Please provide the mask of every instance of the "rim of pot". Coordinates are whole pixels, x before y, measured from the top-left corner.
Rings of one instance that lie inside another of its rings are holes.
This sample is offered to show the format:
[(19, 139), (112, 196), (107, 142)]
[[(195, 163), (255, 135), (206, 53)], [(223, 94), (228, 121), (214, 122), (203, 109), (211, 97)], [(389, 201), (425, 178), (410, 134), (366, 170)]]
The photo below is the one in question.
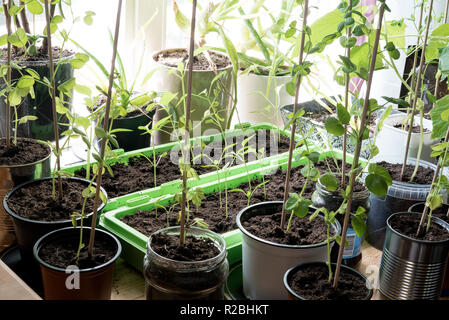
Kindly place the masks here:
[[(288, 292), (297, 298), (301, 300), (309, 300), (299, 295), (294, 291), (292, 289), (288, 283), (289, 275), (293, 272), (302, 267), (308, 265), (323, 265), (327, 267), (326, 262), (309, 262), (305, 263), (302, 263), (294, 266), (288, 269), (285, 273), (283, 279), (284, 286)], [(368, 293), (365, 299), (359, 301), (369, 300), (372, 298), (374, 291), (373, 287), (370, 281), (362, 273), (357, 270), (347, 266), (341, 263), (341, 267), (357, 275), (361, 278), (365, 280), (365, 283), (368, 290)], [(331, 265), (336, 266), (336, 263), (331, 263)]]
[[(409, 207), (408, 212), (415, 212), (422, 213), (422, 210), (418, 211), (413, 211), (414, 208), (421, 206), (423, 206), (423, 210), (424, 209), (425, 203), (425, 201), (421, 201), (423, 202), (418, 202), (414, 204)], [(448, 208), (449, 206), (449, 204), (447, 204), (443, 203), (441, 208), (445, 208), (444, 207)], [(439, 209), (438, 207), (437, 209)]]
[[(48, 58), (47, 60), (36, 60), (32, 61), (28, 60), (24, 60), (17, 63), (17, 61), (11, 61), (16, 63), (20, 66), (30, 67), (37, 66), (47, 65), (49, 62)], [(74, 59), (76, 52), (71, 52), (70, 54), (65, 57), (61, 58), (63, 59), (58, 58), (54, 58), (52, 62), (57, 63), (61, 60), (68, 60), (67, 61), (68, 64), (70, 60)], [(7, 64), (7, 60), (3, 59), (0, 59), (0, 64)]]
[[(328, 190), (320, 181), (321, 177), (320, 175), (320, 177), (317, 181), (316, 185), (320, 187), (321, 190), (328, 194), (341, 197), (340, 188), (340, 186), (337, 190), (333, 191)], [(369, 196), (370, 192), (366, 186), (362, 181), (361, 177), (355, 180), (360, 183), (364, 188), (362, 191), (355, 191), (353, 192), (353, 196), (358, 195), (365, 195)], [(335, 173), (331, 172), (331, 174), (337, 177), (341, 177), (341, 173)]]
[[(404, 211), (406, 212), (398, 212), (391, 215), (387, 220), (387, 225), (389, 229), (397, 235), (408, 240), (424, 244), (441, 244), (447, 242), (449, 242), (449, 237), (448, 239), (435, 241), (429, 240), (416, 239), (405, 235), (394, 229), (391, 225), (391, 219), (400, 215), (410, 215), (412, 214), (421, 216), (423, 214), (421, 213)], [(445, 229), (449, 234), (449, 224), (442, 220), (442, 219), (432, 216), (432, 218), (431, 222), (435, 223), (439, 225)]]
[[(151, 53), (152, 60), (159, 65), (163, 66), (164, 67), (176, 70), (178, 68), (166, 65), (156, 60), (156, 57), (160, 54), (165, 52), (176, 51), (184, 51), (188, 52), (186, 48), (168, 48), (166, 49), (158, 50)], [(217, 68), (217, 71), (224, 71), (232, 68), (232, 63), (228, 55), (225, 54), (221, 52), (213, 50), (207, 50), (214, 53), (228, 58), (230, 63), (227, 67), (221, 68)], [(211, 72), (214, 70), (195, 70), (195, 69), (192, 71), (197, 72)]]
[[(79, 230), (81, 227), (79, 226), (75, 228), (73, 227), (67, 227), (51, 231), (43, 236), (37, 240), (33, 247), (33, 254), (38, 263), (52, 270), (62, 272), (66, 272), (66, 269), (58, 267), (53, 266), (42, 260), (39, 255), (40, 250), (45, 244), (46, 246), (45, 240), (56, 233), (67, 233), (66, 238), (70, 236), (68, 232), (71, 231), (76, 231), (78, 235)], [(96, 236), (98, 232), (99, 232), (109, 237), (114, 241), (117, 246), (117, 251), (113, 258), (106, 262), (93, 268), (79, 269), (79, 272), (89, 272), (105, 268), (116, 261), (120, 255), (122, 250), (122, 246), (116, 236), (111, 233), (101, 229), (96, 228), (95, 230)], [(89, 230), (92, 228), (84, 226), (83, 229)]]
[[(71, 217), (65, 220), (51, 221), (42, 221), (25, 218), (21, 216), (16, 213), (9, 207), (7, 202), (12, 195), (19, 189), (27, 185), (35, 183), (40, 181), (47, 180), (51, 180), (53, 177), (44, 177), (46, 178), (35, 179), (37, 180), (28, 181), (17, 186), (12, 189), (7, 193), (3, 199), (3, 206), (5, 210), (8, 214), (16, 219), (26, 222), (40, 224), (52, 224), (65, 223), (71, 221)], [(87, 184), (91, 183), (87, 180), (82, 178), (74, 177), (62, 177), (60, 178), (65, 179), (86, 182)], [(99, 212), (107, 205), (104, 203), (102, 201), (97, 210)], [(104, 188), (100, 186), (100, 190), (101, 190), (105, 196), (106, 200), (108, 200), (108, 196)], [(86, 215), (89, 217), (94, 214), (91, 212)], [(92, 183), (92, 187), (96, 187), (96, 183)], [(81, 218), (77, 218), (78, 221)]]
[[(172, 227), (163, 228), (158, 230), (153, 233), (148, 237), (147, 246), (147, 250), (151, 250), (152, 254), (153, 254), (165, 262), (170, 263), (174, 263), (179, 264), (185, 266), (192, 266), (198, 264), (207, 264), (216, 261), (221, 261), (226, 258), (227, 251), (226, 248), (226, 243), (223, 237), (217, 233), (207, 229), (196, 227), (189, 227), (185, 229), (186, 235), (189, 235), (189, 231), (193, 230), (210, 236), (206, 238), (212, 239), (217, 247), (220, 251), (219, 255), (213, 257), (205, 260), (193, 261), (182, 261), (170, 259), (166, 257), (160, 255), (154, 251), (151, 247), (151, 240), (153, 235), (165, 232), (169, 232), (173, 231), (179, 234), (180, 232), (180, 226), (170, 226)], [(218, 239), (219, 243), (216, 243)]]
[[(292, 248), (299, 249), (306, 249), (324, 246), (327, 245), (327, 240), (319, 243), (307, 245), (292, 245), (276, 243), (256, 236), (247, 231), (243, 226), (241, 222), (241, 217), (246, 211), (254, 208), (259, 206), (263, 206), (269, 204), (280, 204), (282, 209), (283, 201), (265, 201), (248, 206), (241, 210), (236, 217), (236, 222), (239, 229), (243, 233), (254, 240), (265, 244), (289, 249), (289, 248), (294, 249)], [(333, 226), (336, 233), (335, 235), (340, 235), (341, 231), (341, 226), (339, 222), (335, 219)], [(312, 206), (308, 206), (313, 210), (317, 209)], [(323, 218), (322, 214), (317, 215), (321, 218)]]
[[(0, 165), (0, 168), (18, 168), (30, 166), (38, 164), (43, 162), (47, 160), (51, 157), (51, 150), (49, 146), (48, 145), (44, 145), (47, 150), (48, 154), (47, 156), (43, 158), (32, 163), (23, 164), (17, 165)], [(28, 141), (36, 142), (37, 144), (37, 140), (29, 138), (21, 137), (16, 138), (18, 139)], [(1, 139), (5, 139), (3, 136)]]
[[(406, 134), (408, 132), (399, 128), (393, 127), (399, 123), (392, 124), (386, 123), (383, 125), (388, 126), (388, 127), (396, 132), (398, 132)], [(403, 115), (399, 113), (393, 113), (395, 114), (391, 114), (386, 120), (390, 118), (400, 118), (398, 117), (405, 118), (406, 116), (406, 114)], [(430, 130), (424, 126), (422, 127), (425, 129), (427, 129), (427, 132), (423, 131), (423, 134), (429, 134), (429, 136), (432, 132), (432, 130)], [(380, 120), (380, 118), (376, 119), (376, 126)], [(416, 133), (412, 132), (412, 134), (417, 134), (419, 135), (421, 133)], [(427, 119), (422, 119), (425, 120), (429, 120)], [(414, 116), (417, 117), (419, 116)]]

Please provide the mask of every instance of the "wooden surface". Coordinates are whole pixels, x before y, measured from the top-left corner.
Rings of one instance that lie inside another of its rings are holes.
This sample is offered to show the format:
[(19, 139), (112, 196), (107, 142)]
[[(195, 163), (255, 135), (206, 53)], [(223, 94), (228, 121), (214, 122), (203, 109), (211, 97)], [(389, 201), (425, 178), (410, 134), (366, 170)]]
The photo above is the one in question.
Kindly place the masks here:
[(30, 288), (7, 266), (0, 260), (0, 300), (40, 300), (41, 298)]
[[(112, 297), (113, 300), (138, 300), (145, 299), (145, 285), (143, 275), (127, 264), (120, 258), (116, 265)], [(382, 252), (369, 245), (364, 241), (362, 248), (362, 260), (356, 269), (366, 276), (374, 286), (378, 275), (378, 267)], [(376, 289), (373, 298), (375, 300), (380, 299)]]

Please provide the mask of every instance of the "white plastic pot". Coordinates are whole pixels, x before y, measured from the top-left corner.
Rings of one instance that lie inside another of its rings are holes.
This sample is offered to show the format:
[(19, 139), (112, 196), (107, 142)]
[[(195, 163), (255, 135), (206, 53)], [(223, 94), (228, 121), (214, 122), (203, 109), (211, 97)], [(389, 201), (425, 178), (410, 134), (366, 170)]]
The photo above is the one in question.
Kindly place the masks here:
[[(402, 163), (404, 156), (408, 132), (399, 128), (395, 128), (394, 125), (398, 124), (402, 124), (406, 114), (401, 112), (399, 113), (390, 115), (384, 122), (384, 126), (378, 135), (376, 144), (379, 149), (379, 154), (375, 157), (383, 160), (384, 159), (389, 159), (389, 161), (395, 161)], [(437, 142), (431, 139), (432, 129), (432, 121), (423, 118), (423, 127), (428, 130), (424, 133), (421, 159), (432, 163), (436, 160), (430, 157), (431, 151), (431, 146)], [(417, 158), (417, 155), (420, 143), (420, 133), (412, 133), (410, 143), (408, 155), (409, 158)], [(420, 125), (420, 117), (415, 115), (414, 125)]]
[[(327, 261), (327, 244), (324, 242), (312, 245), (290, 245), (274, 243), (260, 238), (249, 233), (243, 226), (243, 222), (252, 216), (261, 215), (269, 215), (278, 212), (282, 209), (283, 201), (272, 201), (259, 203), (248, 207), (242, 210), (238, 215), (236, 220), (239, 228), (242, 233), (242, 255), (243, 291), (246, 297), (252, 300), (284, 300), (288, 299), (288, 295), (283, 283), (283, 278), (286, 271), (290, 268), (298, 264), (309, 262), (323, 262)], [(333, 228), (335, 233), (340, 234), (340, 224), (336, 220)]]
[[(294, 103), (294, 98), (287, 93), (284, 86), (291, 81), (291, 76), (280, 76), (269, 78), (269, 76), (250, 74), (239, 74), (237, 81), (237, 107), (232, 119), (232, 125), (238, 124), (240, 119), (241, 123), (248, 122), (251, 124), (256, 124), (262, 122), (266, 122), (283, 127), (283, 122), (280, 108), (285, 105)], [(267, 89), (269, 83), (270, 87), (267, 96)]]

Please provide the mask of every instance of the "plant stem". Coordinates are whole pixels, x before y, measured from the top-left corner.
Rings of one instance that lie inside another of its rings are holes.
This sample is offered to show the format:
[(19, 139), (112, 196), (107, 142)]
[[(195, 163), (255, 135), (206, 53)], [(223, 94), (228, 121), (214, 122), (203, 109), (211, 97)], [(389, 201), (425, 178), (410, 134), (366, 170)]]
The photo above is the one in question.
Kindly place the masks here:
[[(49, 38), (50, 35), (47, 29), (47, 37), (43, 39), (41, 49), (41, 51), (45, 52), (46, 50), (48, 53), (48, 47), (51, 47), (50, 39)], [(48, 19), (47, 17), (47, 21), (51, 21), (51, 20), (54, 16), (56, 5), (52, 3), (51, 4), (50, 11), (50, 15)], [(45, 9), (48, 11), (47, 4), (46, 2)], [(52, 54), (51, 50), (49, 54), (51, 56)], [(49, 0), (44, 0), (47, 2)]]
[[(348, 125), (346, 124), (344, 125), (343, 146), (343, 150), (342, 165), (341, 169), (342, 173), (341, 180), (341, 189), (343, 190), (345, 187), (346, 179), (345, 181), (346, 175), (346, 164), (347, 142), (347, 135)], [(349, 90), (350, 78), (350, 74), (346, 72), (345, 79), (345, 104), (344, 106), (346, 110), (348, 110)], [(350, 60), (351, 54), (351, 49), (349, 46), (346, 50), (346, 56), (348, 60)], [(347, 30), (347, 39), (351, 39), (352, 34), (350, 26)], [(349, 10), (351, 10), (350, 18), (352, 16), (352, 12), (353, 0), (350, 0), (349, 5)]]
[[(293, 150), (295, 145), (295, 143), (296, 119), (292, 123), (289, 150), (289, 156), (288, 160), (286, 177), (283, 202), (281, 221), (281, 229), (285, 229), (284, 228), (286, 217), (286, 213), (285, 206), (288, 196), (290, 185), (291, 166)], [(303, 59), (305, 40), (306, 35), (305, 31), (307, 24), (307, 18), (309, 5), (309, 1), (305, 0), (304, 5), (304, 9), (303, 20), (300, 45), (299, 60), (298, 64), (300, 65), (303, 63)], [(299, 93), (301, 82), (301, 77), (302, 76), (298, 75), (296, 86), (295, 98), (294, 105), (293, 116), (297, 115)]]
[(353, 187), (355, 182), (356, 174), (355, 170), (358, 166), (361, 149), (363, 135), (367, 118), (369, 106), (369, 100), (373, 76), (377, 55), (383, 17), (385, 9), (385, 4), (382, 2), (379, 12), (378, 23), (376, 28), (376, 32), (371, 59), (369, 74), (361, 119), (360, 130), (357, 141), (356, 149), (353, 161), (349, 185), (349, 189), (348, 200), (344, 220), (338, 256), (333, 286), (335, 290), (337, 289), (343, 255), (350, 215), (353, 191)]
[[(424, 2), (423, 2), (420, 9), (420, 15), (418, 27), (418, 32), (417, 43), (415, 48), (413, 64), (412, 71), (411, 87), (412, 89), (415, 85), (415, 79), (416, 81), (415, 72), (416, 68), (419, 49), (419, 44), (421, 37), (420, 39), (419, 32), (421, 31), (424, 8)], [(409, 104), (412, 104), (412, 100), (413, 96), (411, 94), (409, 97)], [(406, 118), (407, 120), (410, 113), (410, 108), (407, 108), (407, 116)], [(408, 119), (405, 128), (407, 132), (409, 128), (408, 123)]]
[(412, 109), (412, 116), (410, 120), (410, 126), (408, 132), (407, 140), (406, 145), (404, 156), (403, 163), (400, 176), (400, 181), (402, 181), (405, 170), (407, 164), (408, 154), (413, 126), (414, 118), (415, 113), (417, 104), (419, 87), (424, 64), (425, 60), (425, 55), (427, 44), (428, 34), (429, 36), (430, 23), (432, 14), (433, 0), (430, 0), (430, 3), (426, 28), (422, 51), (421, 50), (421, 55), (419, 69), (417, 76), (417, 80), (416, 82), (413, 102)]
[(60, 172), (61, 168), (60, 161), (59, 135), (58, 126), (58, 118), (56, 110), (56, 95), (54, 73), (54, 67), (52, 51), (52, 40), (50, 28), (50, 16), (48, 6), (48, 0), (45, 0), (46, 29), (47, 33), (48, 49), (49, 63), (50, 78), (52, 101), (52, 105), (53, 127), (54, 135), (56, 150), (56, 162), (58, 182), (58, 199), (62, 200), (63, 195), (62, 186), (62, 181)]
[[(107, 130), (109, 126), (109, 119), (112, 95), (112, 90), (114, 78), (115, 63), (117, 54), (117, 49), (119, 33), (121, 12), (122, 0), (119, 0), (117, 12), (115, 31), (113, 47), (111, 67), (109, 75), (109, 79), (108, 92), (105, 110), (105, 114), (103, 126), (104, 129)], [(95, 236), (95, 230), (97, 221), (98, 205), (100, 196), (99, 195), (101, 191), (102, 174), (107, 138), (103, 138), (100, 153), (100, 160), (101, 160), (98, 164), (98, 168), (96, 184), (96, 191), (94, 201), (93, 212), (90, 236), (88, 250), (88, 254), (91, 258), (93, 254), (93, 248)]]
[[(6, 148), (9, 150), (11, 146), (11, 136), (10, 138), (11, 130), (11, 118), (10, 109), (9, 92), (6, 98)], [(12, 34), (11, 25), (11, 17), (8, 10), (11, 4), (11, 0), (9, 0), (8, 4), (5, 2), (2, 3), (6, 20), (6, 25), (7, 29), (8, 37)], [(11, 44), (8, 40), (7, 49), (7, 61), (8, 65), (7, 74), (7, 84), (9, 88), (11, 85)]]
[[(190, 145), (189, 141), (190, 135), (189, 127), (191, 106), (192, 86), (193, 64), (194, 46), (196, 15), (197, 0), (193, 0), (192, 6), (191, 31), (190, 35), (189, 58), (188, 72), (187, 93), (185, 107), (185, 135), (184, 158), (184, 165), (190, 162), (189, 145)], [(186, 203), (187, 199), (186, 195), (187, 181), (187, 170), (183, 170), (182, 189), (181, 213), (180, 226), (180, 247), (184, 244), (185, 235), (186, 213)]]

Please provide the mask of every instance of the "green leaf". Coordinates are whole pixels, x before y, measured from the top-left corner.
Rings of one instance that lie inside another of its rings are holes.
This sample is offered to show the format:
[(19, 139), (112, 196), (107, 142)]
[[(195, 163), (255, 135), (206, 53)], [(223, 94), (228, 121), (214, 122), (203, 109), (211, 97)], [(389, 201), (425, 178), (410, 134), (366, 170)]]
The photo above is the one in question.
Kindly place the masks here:
[(8, 36), (9, 35), (5, 34), (1, 36), (0, 37), (0, 46), (5, 46), (7, 44), (8, 40)]
[(58, 90), (66, 94), (70, 94), (74, 87), (76, 83), (76, 82), (75, 78), (71, 78), (60, 85), (58, 86)]
[(334, 175), (330, 173), (325, 173), (327, 174), (322, 175), (319, 180), (322, 185), (326, 187), (326, 189), (330, 191), (334, 191), (338, 189), (339, 185), (339, 181), (338, 180)]
[(370, 163), (368, 168), (368, 172), (372, 174), (375, 174), (382, 177), (384, 179), (388, 186), (391, 186), (392, 184), (392, 179), (387, 169), (386, 169), (381, 166), (377, 165), (374, 163)]
[(448, 78), (449, 74), (449, 46), (448, 46), (441, 49), (440, 48), (439, 55), (439, 70), (441, 71), (442, 75), (441, 80), (444, 80)]
[(333, 117), (328, 117), (330, 118), (326, 119), (325, 124), (326, 131), (336, 136), (342, 136), (344, 133), (344, 128), (340, 121), (337, 118)]
[(36, 116), (31, 115), (27, 115), (19, 119), (19, 124), (24, 124), (28, 122), (29, 121), (34, 121), (38, 119), (38, 117)]
[(292, 96), (295, 96), (296, 94), (296, 85), (294, 81), (292, 81), (288, 82), (285, 86), (285, 88), (288, 94)]
[(386, 195), (388, 190), (388, 186), (384, 178), (378, 175), (374, 174), (369, 174), (366, 178), (365, 180), (366, 186), (371, 192), (380, 197)]
[(303, 218), (308, 215), (309, 210), (309, 206), (312, 205), (312, 201), (311, 201), (307, 199), (301, 199), (297, 204), (293, 210), (293, 213), (299, 218)]
[(449, 23), (445, 23), (447, 24), (442, 24), (434, 29), (429, 37), (429, 39), (425, 54), (426, 61), (427, 63), (438, 58), (439, 53), (439, 49), (443, 48), (449, 44)]
[(340, 59), (341, 59), (343, 64), (343, 69), (342, 67), (343, 72), (347, 73), (351, 73), (357, 70), (357, 66), (349, 59), (345, 56), (339, 55)]
[(39, 15), (43, 13), (43, 8), (41, 4), (36, 0), (32, 0), (27, 3), (27, 8), (30, 13), (34, 15)]
[(102, 139), (106, 139), (108, 138), (107, 134), (103, 128), (101, 127), (95, 127), (95, 134), (98, 138)]
[(338, 103), (337, 106), (337, 113), (339, 121), (343, 124), (349, 124), (350, 120), (350, 114), (342, 104)]
[(366, 230), (366, 225), (363, 219), (358, 216), (353, 216), (351, 220), (351, 224), (354, 231), (358, 237), (362, 237), (365, 234)]
[(100, 190), (99, 195), (99, 197), (104, 204), (107, 204), (107, 198), (105, 194)]
[(17, 87), (20, 88), (28, 88), (33, 86), (35, 82), (35, 79), (32, 77), (28, 75), (23, 75), (25, 76), (20, 77), (19, 81), (17, 83)]
[(445, 136), (449, 126), (449, 122), (442, 119), (441, 115), (449, 109), (449, 94), (436, 101), (437, 102), (429, 113), (431, 116), (433, 128), (431, 138), (434, 139), (443, 139)]
[(320, 153), (316, 152), (312, 152), (306, 155), (306, 157), (313, 163), (317, 163), (319, 161)]
[(411, 107), (409, 103), (404, 99), (390, 97), (384, 96), (381, 97), (388, 102), (392, 103), (396, 105), (398, 105), (402, 107), (409, 108)]
[(173, 1), (173, 9), (175, 16), (175, 21), (179, 28), (184, 31), (186, 32), (190, 30), (190, 21), (181, 11), (178, 6), (176, 1), (174, 0)]

